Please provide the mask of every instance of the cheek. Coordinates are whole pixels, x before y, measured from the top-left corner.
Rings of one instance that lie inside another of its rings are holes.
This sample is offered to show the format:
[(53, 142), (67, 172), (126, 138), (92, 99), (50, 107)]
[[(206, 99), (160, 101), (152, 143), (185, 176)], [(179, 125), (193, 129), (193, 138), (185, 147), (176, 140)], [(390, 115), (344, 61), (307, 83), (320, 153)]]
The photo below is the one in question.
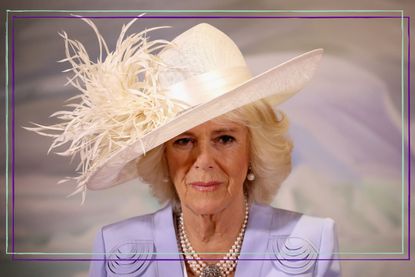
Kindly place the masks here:
[(246, 176), (249, 164), (249, 159), (247, 154), (245, 155), (239, 155), (238, 159), (235, 161), (233, 169), (234, 169), (234, 176), (243, 182)]
[(240, 184), (244, 182), (248, 168), (249, 164), (249, 152), (245, 146), (238, 148), (233, 151), (227, 155), (223, 155), (223, 160), (226, 165), (225, 167), (227, 172), (227, 174), (233, 183)]
[(178, 152), (171, 149), (167, 148), (166, 147), (165, 156), (167, 163), (170, 179), (176, 184), (177, 181), (183, 179), (184, 175), (186, 171), (187, 158), (185, 153), (176, 153)]

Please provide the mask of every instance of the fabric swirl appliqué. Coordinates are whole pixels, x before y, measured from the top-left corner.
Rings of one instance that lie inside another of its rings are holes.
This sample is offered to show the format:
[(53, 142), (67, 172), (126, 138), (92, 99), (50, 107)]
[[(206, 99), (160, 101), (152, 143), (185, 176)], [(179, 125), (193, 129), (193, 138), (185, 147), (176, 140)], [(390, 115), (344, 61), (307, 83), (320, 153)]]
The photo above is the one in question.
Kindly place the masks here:
[(298, 274), (302, 274), (308, 271), (315, 265), (318, 254), (317, 250), (311, 242), (303, 238), (298, 237), (284, 236), (277, 236), (269, 239), (269, 245), (270, 255), (275, 259), (273, 262), (276, 268), (286, 273), (294, 275)]
[(128, 242), (125, 242), (116, 246), (111, 250), (106, 264), (108, 276), (115, 276), (134, 277), (141, 276), (147, 268), (152, 259), (154, 255), (154, 246), (153, 241), (132, 241)]

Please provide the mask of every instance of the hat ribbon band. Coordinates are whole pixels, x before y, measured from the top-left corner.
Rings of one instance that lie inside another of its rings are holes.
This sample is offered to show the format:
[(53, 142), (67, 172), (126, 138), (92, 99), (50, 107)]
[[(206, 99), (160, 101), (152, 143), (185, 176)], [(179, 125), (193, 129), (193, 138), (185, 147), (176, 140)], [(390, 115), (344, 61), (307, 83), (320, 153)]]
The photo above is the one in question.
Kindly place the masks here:
[(172, 85), (167, 89), (166, 94), (168, 98), (177, 100), (191, 107), (207, 102), (227, 92), (253, 77), (252, 76), (247, 66), (239, 66), (237, 67), (233, 67), (216, 70), (201, 74)]

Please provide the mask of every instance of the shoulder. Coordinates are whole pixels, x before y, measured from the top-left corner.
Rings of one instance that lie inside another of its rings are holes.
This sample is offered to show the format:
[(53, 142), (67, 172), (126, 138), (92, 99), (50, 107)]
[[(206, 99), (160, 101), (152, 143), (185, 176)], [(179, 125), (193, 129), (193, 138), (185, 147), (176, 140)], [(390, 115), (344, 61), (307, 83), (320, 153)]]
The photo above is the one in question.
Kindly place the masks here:
[(318, 217), (314, 216), (306, 215), (302, 213), (278, 208), (273, 207), (269, 205), (254, 203), (253, 206), (253, 210), (260, 213), (264, 214), (268, 214), (271, 219), (271, 226), (270, 224), (271, 235), (273, 230), (278, 230), (279, 233), (287, 233), (298, 232), (311, 233), (315, 232), (319, 233), (323, 232), (325, 228), (329, 228), (335, 224), (333, 219), (326, 217)]
[(121, 220), (102, 227), (102, 232), (105, 234), (110, 234), (115, 232), (127, 235), (130, 233), (133, 233), (139, 230), (145, 229), (151, 226), (153, 222), (155, 213), (149, 213), (151, 214), (146, 214), (133, 217)]
[(154, 222), (160, 214), (171, 213), (171, 207), (168, 203), (167, 205), (157, 211), (156, 212), (137, 216), (126, 219), (104, 226), (101, 231), (103, 240), (107, 249), (109, 250), (115, 247), (120, 247), (120, 243), (124, 244), (149, 241), (149, 242), (154, 240)]

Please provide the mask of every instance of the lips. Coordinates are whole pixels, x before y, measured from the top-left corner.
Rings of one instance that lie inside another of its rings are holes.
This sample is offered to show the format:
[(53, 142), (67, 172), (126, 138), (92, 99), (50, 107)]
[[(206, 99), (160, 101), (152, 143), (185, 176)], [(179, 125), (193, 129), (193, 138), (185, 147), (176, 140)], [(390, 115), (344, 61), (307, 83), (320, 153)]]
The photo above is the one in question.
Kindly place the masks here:
[(208, 192), (216, 190), (222, 183), (217, 181), (211, 181), (209, 182), (195, 182), (189, 183), (190, 186), (195, 189), (199, 191), (206, 192)]

